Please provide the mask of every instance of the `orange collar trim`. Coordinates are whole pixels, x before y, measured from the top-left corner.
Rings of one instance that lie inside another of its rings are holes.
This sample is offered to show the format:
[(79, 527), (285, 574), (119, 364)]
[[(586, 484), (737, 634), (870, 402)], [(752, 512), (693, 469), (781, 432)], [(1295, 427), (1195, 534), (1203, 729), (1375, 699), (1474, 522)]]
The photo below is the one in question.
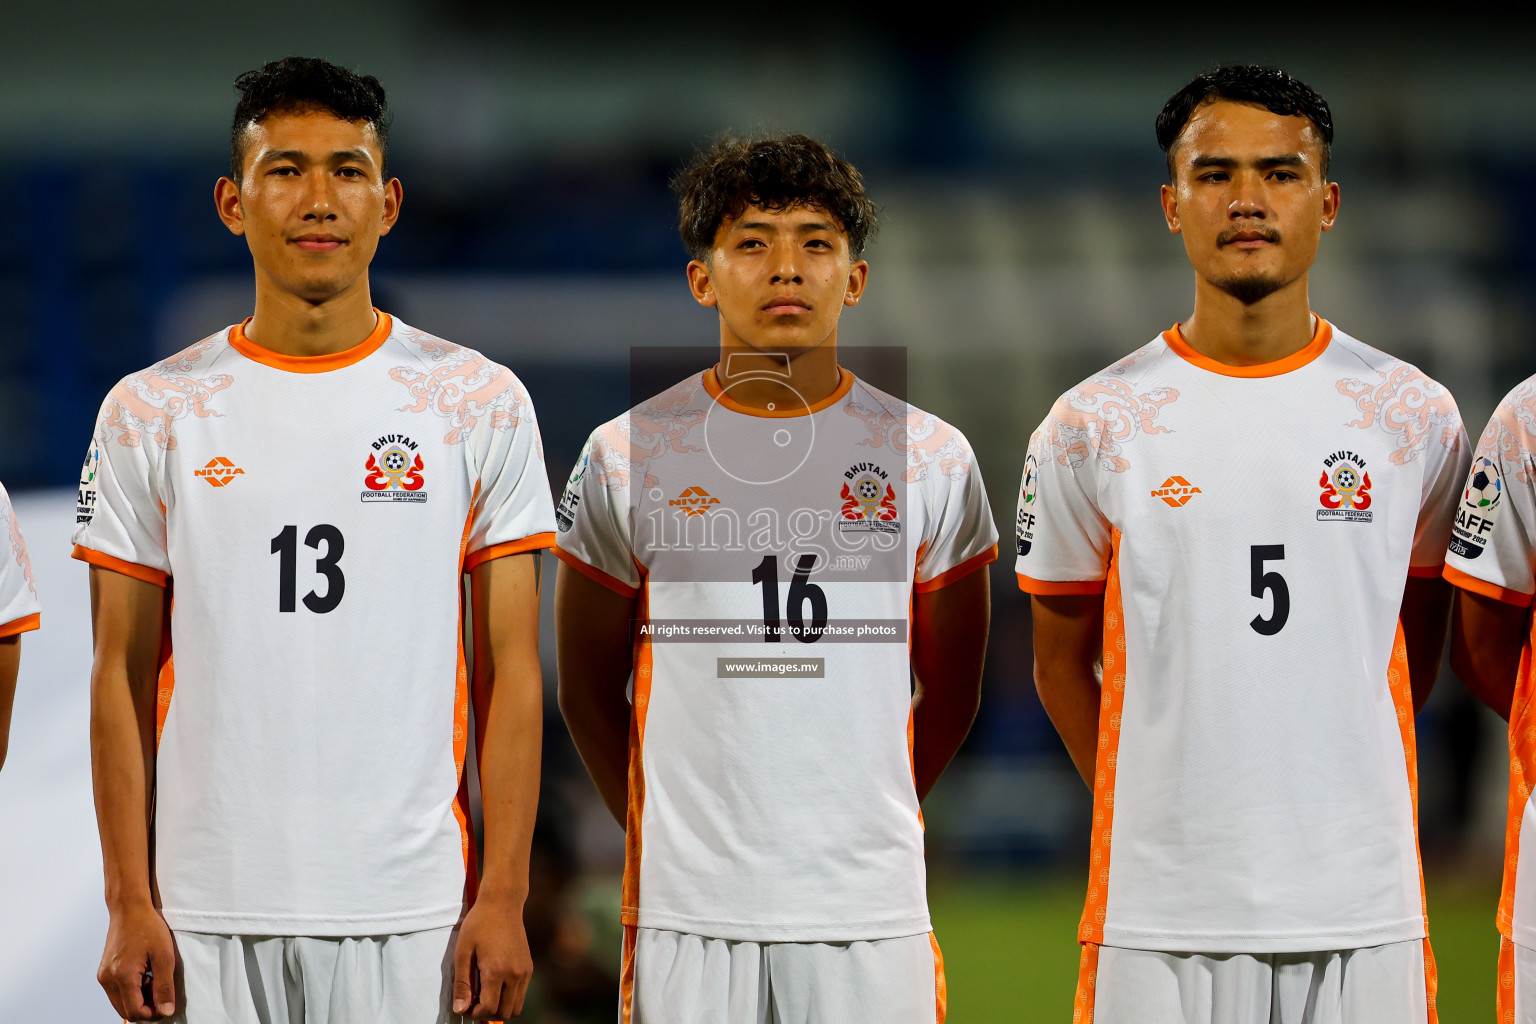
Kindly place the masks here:
[(808, 411), (772, 410), (749, 407), (731, 398), (720, 384), (716, 367), (712, 367), (702, 373), (702, 383), (708, 393), (722, 406), (732, 411), (747, 415), (768, 418), (789, 418), (817, 413), (836, 404), (846, 397), (854, 382), (855, 376), (845, 368), (839, 366), (840, 381), (837, 387), (830, 395), (810, 406)]
[(1223, 363), (1194, 350), (1182, 336), (1180, 322), (1163, 333), (1164, 340), (1175, 353), (1195, 366), (1225, 376), (1243, 378), (1261, 378), (1281, 375), (1303, 367), (1318, 358), (1328, 347), (1332, 336), (1331, 324), (1318, 315), (1313, 338), (1304, 348), (1281, 359), (1266, 363), (1242, 366)]
[(285, 371), (301, 373), (321, 373), (343, 368), (361, 361), (379, 349), (388, 338), (392, 328), (391, 316), (375, 308), (377, 319), (375, 328), (361, 343), (341, 352), (314, 356), (296, 356), (279, 353), (258, 345), (246, 336), (245, 329), (252, 318), (248, 318), (230, 330), (230, 345), (243, 355), (257, 362)]

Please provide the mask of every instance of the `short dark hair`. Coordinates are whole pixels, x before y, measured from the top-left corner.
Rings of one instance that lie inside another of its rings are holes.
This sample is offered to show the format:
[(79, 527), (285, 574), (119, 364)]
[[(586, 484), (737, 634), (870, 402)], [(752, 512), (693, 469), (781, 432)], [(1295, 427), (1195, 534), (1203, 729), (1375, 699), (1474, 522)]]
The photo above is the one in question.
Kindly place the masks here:
[(233, 83), (241, 95), (235, 110), (231, 130), (231, 178), (238, 183), (242, 177), (246, 132), (249, 126), (277, 113), (324, 111), (346, 121), (365, 121), (373, 127), (383, 156), (387, 160), (389, 117), (384, 87), (374, 76), (363, 76), (319, 58), (286, 57), (240, 75)]
[(723, 222), (740, 216), (749, 205), (775, 211), (803, 205), (822, 210), (837, 220), (848, 240), (852, 257), (859, 258), (876, 229), (877, 208), (866, 193), (861, 175), (853, 165), (837, 157), (826, 145), (802, 134), (775, 135), (743, 139), (726, 133), (701, 152), (670, 182), (679, 200), (679, 229), (685, 246), (693, 259), (706, 260)]
[(1326, 101), (1313, 89), (1281, 69), (1256, 65), (1224, 65), (1199, 75), (1167, 101), (1156, 120), (1156, 134), (1160, 146), (1167, 155), (1170, 178), (1174, 177), (1173, 149), (1196, 108), (1207, 102), (1223, 100), (1259, 105), (1279, 115), (1307, 117), (1321, 136), (1322, 159), (1321, 172), (1326, 178), (1334, 132), (1330, 109)]

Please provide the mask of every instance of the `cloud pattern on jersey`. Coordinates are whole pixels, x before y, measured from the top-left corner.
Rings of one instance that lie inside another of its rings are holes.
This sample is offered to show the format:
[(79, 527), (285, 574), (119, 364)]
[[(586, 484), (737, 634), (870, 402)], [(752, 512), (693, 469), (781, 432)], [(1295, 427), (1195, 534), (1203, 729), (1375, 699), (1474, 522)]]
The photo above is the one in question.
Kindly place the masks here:
[(1141, 349), (1103, 373), (1089, 379), (1063, 395), (1053, 406), (1049, 415), (1049, 443), (1058, 462), (1075, 470), (1092, 457), (1100, 470), (1118, 473), (1126, 471), (1131, 464), (1124, 454), (1126, 445), (1139, 434), (1150, 435), (1172, 432), (1170, 428), (1157, 425), (1155, 421), (1162, 409), (1180, 398), (1177, 388), (1163, 386), (1138, 394), (1129, 382), (1108, 374), (1120, 374), (1147, 349)]
[(35, 597), (37, 593), (29, 555), (16, 518), (8, 502), (0, 496), (0, 516), (7, 518), (9, 538), (13, 556), (27, 583), (29, 589)]
[[(406, 387), (413, 401), (400, 408), (402, 412), (431, 412), (448, 421), (449, 429), (444, 438), (445, 444), (456, 445), (465, 441), (482, 418), (488, 417), (492, 430), (511, 430), (530, 415), (532, 410), (528, 395), (512, 372), (475, 351), (403, 325), (397, 325), (394, 337), (405, 345), (417, 347), (430, 370), (406, 366), (392, 368), (389, 376)], [(538, 456), (543, 457), (542, 444)]]
[(852, 393), (843, 409), (846, 414), (863, 420), (871, 436), (859, 442), (861, 446), (890, 449), (903, 456), (905, 463), (902, 480), (910, 484), (924, 479), (935, 466), (939, 473), (950, 478), (965, 477), (970, 471), (973, 460), (972, 451), (965, 439), (958, 431), (931, 414), (917, 410), (864, 384), (862, 392), (878, 399), (888, 399), (901, 413), (894, 413), (878, 400), (873, 408), (864, 404)]
[(1523, 382), (1510, 392), (1499, 405), (1480, 438), (1476, 450), (1476, 455), (1484, 457), (1503, 467), (1520, 467), (1512, 474), (1518, 482), (1529, 484), (1533, 477), (1530, 461), (1526, 453), (1536, 451), (1536, 378)]
[(1338, 391), (1355, 402), (1361, 417), (1346, 425), (1362, 429), (1378, 427), (1396, 439), (1397, 447), (1389, 457), (1392, 464), (1403, 465), (1417, 458), (1432, 440), (1436, 440), (1447, 450), (1455, 450), (1459, 443), (1461, 419), (1453, 398), (1446, 389), (1409, 363), (1394, 363), (1375, 384), (1350, 377), (1336, 382)]
[(208, 407), (215, 395), (231, 385), (233, 378), (228, 373), (195, 378), (192, 374), (196, 365), (210, 349), (225, 339), (227, 332), (221, 331), (139, 373), (123, 379), (109, 394), (96, 440), (104, 444), (113, 440), (125, 447), (140, 447), (147, 435), (163, 451), (175, 450), (176, 440), (170, 428), (174, 421), (189, 416), (203, 417), (221, 415)]
[(594, 440), (591, 462), (598, 481), (606, 486), (628, 486), (635, 475), (642, 474), (642, 487), (657, 487), (660, 479), (649, 471), (650, 465), (671, 450), (679, 455), (701, 450), (687, 440), (689, 433), (703, 425), (708, 416), (708, 408), (695, 407), (694, 401), (702, 386), (702, 377), (696, 375), (670, 388), (600, 428)]

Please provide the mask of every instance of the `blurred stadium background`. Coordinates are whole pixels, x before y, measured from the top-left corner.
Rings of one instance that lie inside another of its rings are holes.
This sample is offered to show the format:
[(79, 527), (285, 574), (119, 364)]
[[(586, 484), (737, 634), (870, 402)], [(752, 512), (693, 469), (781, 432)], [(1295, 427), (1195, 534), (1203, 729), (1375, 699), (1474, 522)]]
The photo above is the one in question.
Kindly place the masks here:
[[(1059, 392), (1188, 313), (1193, 287), (1179, 241), (1166, 235), (1155, 200), (1165, 170), (1151, 128), (1162, 101), (1196, 72), (1221, 60), (1281, 63), (1319, 89), (1334, 106), (1342, 213), (1314, 274), (1313, 307), (1352, 333), (1417, 363), (1454, 390), (1474, 437), (1504, 390), (1536, 369), (1536, 258), (1521, 226), (1536, 175), (1536, 73), (1529, 29), (1505, 24), (1387, 22), (1318, 10), (1190, 10), (1134, 21), (959, 9), (909, 21), (862, 20), (850, 8), (778, 10), (747, 20), (706, 12), (558, 15), (485, 0), (388, 0), (362, 7), (216, 8), (185, 2), (121, 5), (98, 2), (13, 5), (0, 36), (0, 478), (13, 493), (39, 576), (46, 628), (26, 637), (9, 759), (0, 778), (0, 1001), (5, 1019), (113, 1020), (93, 977), (106, 924), (90, 793), (86, 712), (90, 648), (84, 567), (67, 560), (72, 490), (99, 399), (119, 377), (249, 314), (250, 257), (214, 218), (211, 185), (224, 170), (235, 74), (290, 52), (323, 56), (381, 77), (395, 112), (391, 164), (406, 186), (403, 218), (374, 265), (377, 305), (513, 366), (536, 398), (553, 484), (560, 486), (589, 429), (626, 408), (631, 346), (697, 345), (702, 367), (716, 336), (713, 317), (688, 300), (666, 178), (694, 148), (722, 130), (800, 129), (826, 139), (859, 165), (884, 212), (867, 301), (844, 318), (844, 344), (905, 347), (911, 400), (960, 426), (976, 446), (1006, 543), (1026, 438)], [(993, 636), (982, 711), (969, 743), (927, 804), (934, 921), (946, 954), (952, 1022), (1068, 1020), (1091, 804), (1033, 694), (1029, 614), (1006, 557), (995, 567)], [(1491, 1018), (1505, 785), (1502, 724), (1447, 674), (1419, 722), (1422, 833), (1444, 1022)], [(530, 927), (541, 960), (529, 1020), (612, 1020), (622, 835), (599, 807), (555, 711), (549, 637), (545, 785)]]

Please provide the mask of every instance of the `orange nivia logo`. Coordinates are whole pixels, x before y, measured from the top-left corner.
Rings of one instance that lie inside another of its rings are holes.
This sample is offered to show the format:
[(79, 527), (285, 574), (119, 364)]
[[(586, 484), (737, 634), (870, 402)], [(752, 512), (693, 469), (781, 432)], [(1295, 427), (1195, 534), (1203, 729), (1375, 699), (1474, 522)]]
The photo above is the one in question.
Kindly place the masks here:
[(719, 499), (712, 496), (702, 488), (697, 486), (687, 488), (676, 498), (670, 500), (669, 505), (676, 507), (681, 507), (688, 516), (701, 516), (707, 514), (711, 507), (722, 504)]
[(1195, 495), (1201, 493), (1200, 489), (1192, 485), (1182, 476), (1169, 476), (1160, 487), (1151, 491), (1151, 496), (1162, 499), (1165, 503), (1172, 507), (1182, 507)]
[(229, 459), (222, 457), (215, 457), (208, 462), (204, 468), (195, 471), (195, 476), (205, 479), (212, 487), (223, 487), (230, 483), (235, 476), (244, 474), (243, 469), (238, 468)]

